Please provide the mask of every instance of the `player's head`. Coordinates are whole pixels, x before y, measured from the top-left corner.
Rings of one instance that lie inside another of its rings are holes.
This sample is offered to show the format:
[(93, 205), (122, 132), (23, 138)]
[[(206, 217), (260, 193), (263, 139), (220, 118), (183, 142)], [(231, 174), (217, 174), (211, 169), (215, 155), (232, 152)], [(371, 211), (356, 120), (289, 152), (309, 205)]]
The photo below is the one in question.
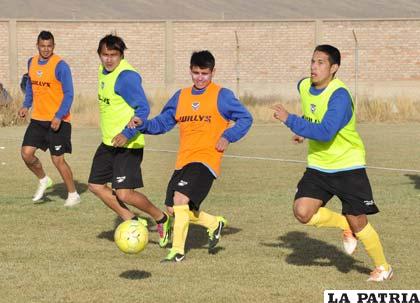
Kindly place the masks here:
[(215, 59), (213, 55), (207, 50), (203, 50), (201, 51), (193, 52), (190, 61), (190, 71), (193, 83), (195, 88), (199, 89), (203, 89), (208, 86), (211, 82), (215, 72)]
[(320, 88), (326, 87), (328, 84), (334, 77), (341, 63), (341, 56), (339, 50), (333, 46), (324, 44), (326, 45), (318, 45), (315, 49), (312, 57), (311, 64), (311, 79), (314, 86)]
[(41, 31), (38, 36), (37, 39), (37, 44), (36, 44), (39, 54), (42, 59), (46, 59), (50, 58), (53, 54), (54, 49), (55, 45), (54, 37), (52, 33), (48, 31)]
[(113, 34), (109, 34), (102, 38), (99, 43), (98, 47), (97, 52), (100, 58), (102, 64), (105, 69), (110, 72), (114, 70), (118, 66), (120, 62), (124, 57), (124, 52), (127, 48), (122, 38), (118, 36)]

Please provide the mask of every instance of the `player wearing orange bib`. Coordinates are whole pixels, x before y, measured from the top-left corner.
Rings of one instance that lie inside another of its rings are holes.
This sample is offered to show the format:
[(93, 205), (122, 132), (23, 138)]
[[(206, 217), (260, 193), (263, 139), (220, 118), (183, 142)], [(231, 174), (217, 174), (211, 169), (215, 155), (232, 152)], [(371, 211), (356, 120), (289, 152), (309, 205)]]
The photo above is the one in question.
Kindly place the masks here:
[[(192, 54), (190, 68), (193, 86), (179, 90), (167, 103), (160, 114), (151, 120), (143, 121), (136, 116), (129, 122), (129, 127), (135, 127), (143, 133), (148, 134), (161, 134), (170, 130), (178, 123), (180, 134), (180, 144), (174, 172), (168, 185), (165, 203), (170, 213), (175, 215), (173, 230), (173, 244), (168, 256), (162, 261), (181, 262), (185, 256), (184, 248), (190, 222), (207, 228), (209, 236), (209, 253), (214, 253), (222, 231), (227, 222), (223, 217), (211, 215), (200, 210), (200, 205), (207, 195), (215, 178), (220, 175), (220, 166), (223, 153), (231, 142), (235, 142), (242, 138), (248, 131), (252, 123), (252, 116), (229, 89), (223, 88), (212, 82), (215, 71), (215, 59), (209, 51), (200, 51)], [(229, 128), (229, 121), (235, 121), (235, 125)]]
[(18, 113), (21, 118), (25, 117), (28, 113), (29, 108), (32, 108), (31, 121), (27, 129), (23, 140), (21, 152), (22, 158), (27, 166), (39, 179), (39, 186), (33, 198), (34, 203), (41, 200), (46, 189), (52, 186), (52, 180), (46, 174), (39, 159), (34, 155), (38, 148), (44, 150), (49, 149), (52, 161), (62, 177), (68, 191), (68, 197), (64, 205), (73, 206), (80, 203), (80, 197), (76, 190), (71, 169), (64, 158), (64, 153), (72, 153), (71, 138), (70, 109), (73, 101), (73, 86), (71, 72), (67, 63), (53, 53), (55, 45), (53, 35), (47, 31), (43, 31), (38, 35), (37, 46), (39, 54), (31, 58), (28, 63), (28, 72), (29, 78), (26, 85), (26, 91), (24, 103)]

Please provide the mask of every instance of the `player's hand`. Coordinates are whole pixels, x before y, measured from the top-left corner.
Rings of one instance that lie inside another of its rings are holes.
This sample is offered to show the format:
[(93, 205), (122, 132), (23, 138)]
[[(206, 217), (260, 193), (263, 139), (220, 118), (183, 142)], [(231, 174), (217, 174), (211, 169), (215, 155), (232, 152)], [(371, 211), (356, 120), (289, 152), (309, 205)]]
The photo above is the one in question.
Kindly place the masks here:
[(276, 119), (281, 120), (279, 121), (285, 122), (287, 119), (289, 114), (287, 110), (286, 110), (282, 104), (277, 104), (272, 107), (272, 108), (274, 111), (273, 117)]
[(113, 138), (111, 142), (112, 142), (114, 147), (122, 147), (127, 143), (128, 139), (121, 133), (120, 133)]
[(217, 143), (216, 142), (216, 147), (215, 147), (218, 152), (224, 152), (227, 148), (230, 142), (225, 138), (224, 137), (220, 137)]
[(51, 125), (50, 126), (53, 131), (58, 131), (59, 128), (61, 124), (61, 119), (55, 118), (51, 121)]
[(292, 137), (292, 141), (294, 144), (298, 144), (303, 143), (303, 142), (305, 138), (301, 136), (297, 135), (293, 135)]
[(142, 125), (143, 123), (143, 121), (138, 117), (135, 116), (132, 118), (131, 119), (127, 125), (128, 128), (133, 129), (137, 127)]
[(21, 108), (20, 108), (18, 112), (18, 116), (22, 118), (25, 118), (28, 112), (28, 108), (24, 107), (23, 107)]

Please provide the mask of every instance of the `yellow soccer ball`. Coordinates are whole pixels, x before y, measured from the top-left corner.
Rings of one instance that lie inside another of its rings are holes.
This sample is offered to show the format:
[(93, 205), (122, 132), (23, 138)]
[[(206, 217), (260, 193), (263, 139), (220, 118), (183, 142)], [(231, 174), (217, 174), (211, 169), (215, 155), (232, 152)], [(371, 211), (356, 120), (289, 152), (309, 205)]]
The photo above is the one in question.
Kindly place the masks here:
[(148, 236), (147, 223), (137, 220), (126, 220), (119, 225), (116, 229), (114, 233), (114, 240), (119, 249), (123, 252), (129, 254), (135, 254), (140, 252), (144, 250), (148, 243)]

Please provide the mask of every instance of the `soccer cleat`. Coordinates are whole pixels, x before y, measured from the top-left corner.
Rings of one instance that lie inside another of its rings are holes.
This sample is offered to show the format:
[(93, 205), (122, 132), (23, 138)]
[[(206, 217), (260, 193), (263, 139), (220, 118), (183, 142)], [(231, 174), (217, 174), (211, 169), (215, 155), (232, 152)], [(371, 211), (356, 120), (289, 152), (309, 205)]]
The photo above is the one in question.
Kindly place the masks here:
[(218, 243), (221, 237), (221, 233), (223, 229), (227, 224), (227, 220), (224, 218), (220, 216), (217, 216), (216, 218), (218, 222), (218, 225), (216, 229), (212, 231), (208, 230), (207, 229), (209, 240), (209, 244), (208, 251), (209, 253), (213, 253), (214, 251), (214, 249)]
[(50, 177), (47, 176), (47, 178), (46, 182), (41, 182), (40, 180), (37, 190), (34, 195), (32, 201), (36, 202), (42, 199), (46, 190), (47, 189), (51, 187), (52, 187), (53, 182)]
[(344, 230), (342, 235), (344, 251), (349, 255), (352, 255), (356, 249), (358, 241), (351, 230)]
[(184, 260), (185, 259), (185, 255), (171, 249), (169, 253), (161, 262), (161, 263), (170, 262), (180, 262)]
[(81, 201), (80, 195), (78, 194), (70, 196), (69, 195), (65, 202), (64, 205), (66, 207), (71, 207), (76, 205), (80, 203)]
[(381, 265), (381, 266), (375, 268), (370, 274), (370, 276), (368, 280), (366, 281), (371, 282), (381, 282), (392, 278), (393, 276), (393, 270), (391, 266), (390, 265), (388, 271), (385, 270), (384, 266)]
[(164, 223), (157, 224), (157, 229), (159, 236), (159, 246), (162, 248), (166, 247), (169, 242), (171, 230), (171, 218), (167, 213), (163, 213), (166, 215), (167, 219)]

